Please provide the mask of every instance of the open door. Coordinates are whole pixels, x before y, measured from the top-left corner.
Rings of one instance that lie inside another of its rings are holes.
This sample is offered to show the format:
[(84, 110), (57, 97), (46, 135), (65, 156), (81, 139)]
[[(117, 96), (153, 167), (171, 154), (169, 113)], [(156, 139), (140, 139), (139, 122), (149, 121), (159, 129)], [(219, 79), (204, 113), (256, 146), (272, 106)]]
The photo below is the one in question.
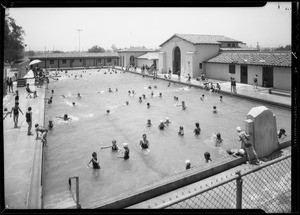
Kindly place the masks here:
[(241, 75), (240, 73), (241, 79), (241, 83), (247, 84), (248, 82), (248, 73), (247, 66), (243, 66), (239, 67), (241, 68)]

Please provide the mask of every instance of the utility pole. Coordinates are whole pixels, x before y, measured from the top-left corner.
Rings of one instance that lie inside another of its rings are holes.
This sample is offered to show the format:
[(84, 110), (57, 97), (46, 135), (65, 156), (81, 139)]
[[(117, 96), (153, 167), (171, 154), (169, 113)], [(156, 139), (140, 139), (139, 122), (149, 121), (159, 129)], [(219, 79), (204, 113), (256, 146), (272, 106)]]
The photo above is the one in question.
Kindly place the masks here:
[(79, 34), (79, 53), (80, 51), (80, 31), (81, 33), (82, 29), (77, 29), (77, 30)]

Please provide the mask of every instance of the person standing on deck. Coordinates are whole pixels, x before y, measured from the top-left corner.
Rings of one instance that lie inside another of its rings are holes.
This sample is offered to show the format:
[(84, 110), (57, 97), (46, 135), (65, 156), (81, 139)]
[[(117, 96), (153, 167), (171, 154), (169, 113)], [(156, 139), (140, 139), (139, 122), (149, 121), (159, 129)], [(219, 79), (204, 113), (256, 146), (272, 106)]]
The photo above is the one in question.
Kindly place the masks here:
[(181, 74), (179, 70), (177, 74), (178, 78), (179, 83), (180, 82), (181, 76)]
[(11, 113), (13, 113), (14, 128), (17, 128), (19, 114), (19, 110), (22, 114), (23, 116), (23, 113), (19, 107), (19, 102), (16, 102), (14, 107), (11, 109), (10, 116), (11, 118)]
[(169, 75), (169, 79), (171, 79), (171, 76), (172, 72), (170, 68), (169, 67), (169, 72), (168, 70)]
[(257, 73), (253, 79), (254, 82), (253, 89), (257, 89), (258, 81), (258, 76)]
[(27, 135), (32, 135), (31, 131), (32, 125), (32, 110), (31, 112), (32, 108), (30, 107), (28, 107), (28, 111), (26, 113), (26, 121), (28, 124), (28, 130)]

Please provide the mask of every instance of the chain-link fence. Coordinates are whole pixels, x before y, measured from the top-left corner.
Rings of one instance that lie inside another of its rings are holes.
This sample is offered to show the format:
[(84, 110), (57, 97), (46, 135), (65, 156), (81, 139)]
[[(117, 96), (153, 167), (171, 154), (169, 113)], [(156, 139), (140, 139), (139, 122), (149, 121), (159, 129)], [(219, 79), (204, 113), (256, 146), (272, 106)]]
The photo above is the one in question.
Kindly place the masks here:
[(234, 209), (238, 208), (247, 209), (261, 209), (269, 213), (284, 213), (291, 212), (291, 155), (287, 155), (256, 167), (243, 173), (237, 172), (236, 176), (233, 177), (216, 185), (206, 188), (202, 190), (182, 197), (155, 207), (156, 208), (179, 209), (186, 209), (191, 208), (196, 209)]

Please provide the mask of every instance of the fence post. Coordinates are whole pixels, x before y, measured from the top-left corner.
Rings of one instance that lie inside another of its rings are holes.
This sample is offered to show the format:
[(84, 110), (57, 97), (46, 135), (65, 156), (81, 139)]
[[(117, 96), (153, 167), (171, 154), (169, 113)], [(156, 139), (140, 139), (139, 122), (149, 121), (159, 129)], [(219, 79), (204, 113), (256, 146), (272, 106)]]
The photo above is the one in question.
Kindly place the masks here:
[(81, 207), (79, 201), (79, 178), (80, 177), (76, 176), (76, 201), (77, 209), (80, 209)]
[(235, 173), (239, 176), (236, 180), (237, 189), (236, 190), (236, 209), (242, 209), (242, 187), (243, 181), (241, 177), (241, 172), (240, 170)]

